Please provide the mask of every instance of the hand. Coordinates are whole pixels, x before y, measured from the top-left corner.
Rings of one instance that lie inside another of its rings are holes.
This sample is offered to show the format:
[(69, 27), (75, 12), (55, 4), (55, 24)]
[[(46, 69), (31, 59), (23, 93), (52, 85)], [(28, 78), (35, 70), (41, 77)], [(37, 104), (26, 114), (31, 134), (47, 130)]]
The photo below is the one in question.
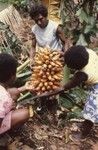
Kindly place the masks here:
[(60, 58), (64, 57), (64, 52), (63, 51), (59, 51), (60, 55)]
[(7, 89), (7, 90), (12, 98), (13, 100), (17, 100), (18, 99), (20, 95), (20, 90), (19, 92), (18, 88), (11, 88)]
[(21, 93), (25, 91), (26, 91), (26, 89), (25, 85), (23, 86), (18, 88), (19, 92)]
[(71, 38), (66, 38), (65, 43), (64, 49), (65, 53), (72, 45), (73, 47), (73, 42)]
[(27, 81), (29, 82), (26, 82), (25, 86), (26, 90), (32, 90), (33, 88), (32, 83), (31, 85), (31, 81)]
[(32, 84), (31, 85), (31, 81), (27, 81), (29, 82), (26, 82), (25, 86), (26, 90), (30, 91), (32, 94), (36, 94), (35, 90)]
[(64, 62), (64, 52), (62, 51), (58, 52), (60, 53), (60, 62), (61, 60), (63, 67), (65, 65)]

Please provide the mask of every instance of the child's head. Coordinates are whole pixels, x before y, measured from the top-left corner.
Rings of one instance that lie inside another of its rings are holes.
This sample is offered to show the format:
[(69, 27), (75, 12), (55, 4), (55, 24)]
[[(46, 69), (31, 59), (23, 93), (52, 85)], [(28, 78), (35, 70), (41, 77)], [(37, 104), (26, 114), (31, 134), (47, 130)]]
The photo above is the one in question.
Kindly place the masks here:
[(87, 65), (89, 59), (89, 55), (88, 52), (87, 52), (85, 47), (83, 46), (77, 45), (79, 46), (73, 46), (67, 50), (67, 51), (64, 56), (65, 64), (67, 64), (68, 67), (72, 69), (78, 69), (78, 70), (83, 68), (83, 67)]
[(12, 78), (15, 79), (17, 66), (18, 64), (15, 58), (9, 54), (5, 53), (1, 53), (0, 56), (0, 82), (2, 83), (9, 82)]
[(46, 6), (39, 4), (37, 5), (35, 5), (31, 8), (30, 13), (31, 18), (36, 22), (36, 24), (42, 28), (45, 28), (47, 25), (47, 21), (48, 11), (46, 7)]

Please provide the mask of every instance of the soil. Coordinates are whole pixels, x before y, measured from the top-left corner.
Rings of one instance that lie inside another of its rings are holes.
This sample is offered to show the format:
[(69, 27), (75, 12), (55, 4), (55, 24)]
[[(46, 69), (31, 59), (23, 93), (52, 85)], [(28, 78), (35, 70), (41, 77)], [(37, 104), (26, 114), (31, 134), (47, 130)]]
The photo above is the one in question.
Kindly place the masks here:
[[(5, 145), (7, 145), (7, 149), (3, 147), (3, 150), (98, 150), (98, 138), (97, 131), (98, 133), (98, 128), (96, 125), (88, 137), (84, 139), (82, 139), (79, 137), (80, 133), (79, 129), (82, 123), (81, 120), (74, 120), (66, 121), (66, 119), (61, 117), (62, 118), (57, 117), (57, 113), (54, 117), (54, 114), (48, 111), (43, 113), (39, 114), (36, 113), (34, 117), (32, 118), (22, 126), (9, 132), (4, 136), (3, 143), (5, 142)], [(74, 138), (75, 133), (77, 133), (77, 138)], [(0, 145), (2, 145), (2, 141), (0, 141)], [(1, 147), (0, 150), (2, 150)]]

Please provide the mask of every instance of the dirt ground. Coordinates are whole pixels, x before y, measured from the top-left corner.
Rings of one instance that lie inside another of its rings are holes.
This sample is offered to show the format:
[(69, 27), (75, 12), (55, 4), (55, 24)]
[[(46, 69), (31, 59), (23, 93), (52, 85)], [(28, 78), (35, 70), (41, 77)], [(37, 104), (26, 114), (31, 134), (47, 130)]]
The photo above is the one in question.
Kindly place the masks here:
[[(73, 133), (78, 132), (79, 128), (79, 127), (81, 124), (80, 120), (76, 120), (66, 121), (65, 118), (61, 119), (62, 118), (58, 119), (56, 118), (50, 113), (42, 115), (43, 114), (36, 114), (35, 116), (22, 126), (21, 127), (7, 133), (3, 139), (3, 143), (5, 142), (8, 146), (8, 150), (98, 150), (98, 136), (97, 131), (98, 133), (98, 128), (96, 125), (94, 128), (91, 133), (87, 138), (82, 140), (78, 138), (76, 139), (73, 138)], [(1, 146), (2, 145), (2, 141), (0, 141)], [(3, 148), (3, 150), (6, 150), (6, 148)], [(1, 147), (0, 150), (2, 150)]]

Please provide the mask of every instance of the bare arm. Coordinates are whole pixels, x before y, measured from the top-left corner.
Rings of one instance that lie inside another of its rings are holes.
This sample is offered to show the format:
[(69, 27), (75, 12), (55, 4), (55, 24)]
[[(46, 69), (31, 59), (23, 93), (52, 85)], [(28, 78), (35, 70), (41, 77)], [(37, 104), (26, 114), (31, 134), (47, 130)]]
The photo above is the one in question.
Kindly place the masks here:
[(58, 26), (56, 33), (58, 38), (60, 39), (63, 45), (65, 45), (65, 41), (66, 39), (63, 31), (61, 26)]
[(88, 78), (87, 74), (86, 74), (83, 72), (79, 72), (75, 73), (73, 77), (68, 83), (64, 85), (64, 90), (68, 90), (77, 86), (78, 86), (86, 81)]
[(72, 45), (72, 40), (70, 38), (66, 38), (61, 26), (58, 26), (57, 31), (56, 33), (58, 38), (61, 40), (64, 50), (65, 53)]
[(40, 98), (45, 97), (47, 97), (58, 94), (62, 92), (64, 92), (64, 90), (68, 90), (75, 87), (80, 85), (81, 83), (85, 82), (88, 78), (87, 74), (86, 74), (83, 72), (77, 72), (71, 80), (62, 87), (58, 89), (53, 92), (49, 93), (49, 92), (45, 94), (43, 94), (39, 96)]
[(14, 101), (15, 101), (19, 98), (20, 94), (21, 93), (27, 90), (26, 89), (26, 88), (27, 87), (23, 86), (18, 88), (12, 87), (14, 88), (8, 88), (7, 90)]

